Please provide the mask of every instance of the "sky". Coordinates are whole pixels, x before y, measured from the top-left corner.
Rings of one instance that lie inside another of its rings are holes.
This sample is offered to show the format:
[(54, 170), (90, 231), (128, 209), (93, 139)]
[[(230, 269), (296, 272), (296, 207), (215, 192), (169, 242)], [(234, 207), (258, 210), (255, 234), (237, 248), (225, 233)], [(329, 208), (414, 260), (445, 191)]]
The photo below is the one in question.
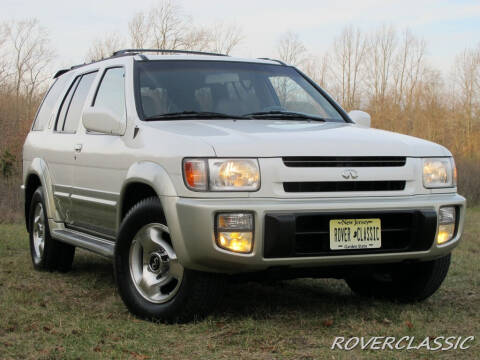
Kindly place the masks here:
[[(318, 55), (330, 50), (332, 42), (345, 26), (353, 25), (367, 31), (383, 25), (393, 26), (399, 30), (409, 28), (416, 35), (426, 39), (428, 60), (431, 65), (445, 73), (450, 69), (456, 55), (466, 48), (480, 46), (480, 0), (297, 0), (293, 1), (271, 0), (178, 0), (185, 12), (191, 15), (195, 23), (206, 25), (220, 21), (234, 23), (242, 28), (244, 36), (242, 43), (233, 51), (232, 55), (246, 57), (275, 57), (275, 47), (281, 35), (287, 31), (292, 31), (298, 34), (310, 53)], [(152, 0), (76, 0), (0, 0), (0, 22), (14, 19), (35, 18), (47, 29), (57, 56), (56, 60), (59, 67), (69, 66), (83, 62), (92, 41), (106, 33), (117, 32), (126, 38), (128, 23), (134, 13), (150, 8), (156, 2)]]

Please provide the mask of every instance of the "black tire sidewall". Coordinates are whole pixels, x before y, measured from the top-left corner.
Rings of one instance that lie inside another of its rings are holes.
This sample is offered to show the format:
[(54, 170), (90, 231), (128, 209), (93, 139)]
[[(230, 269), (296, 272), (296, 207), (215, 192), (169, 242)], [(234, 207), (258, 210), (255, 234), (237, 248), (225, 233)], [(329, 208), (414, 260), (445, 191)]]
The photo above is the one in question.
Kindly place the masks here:
[[(29, 217), (29, 227), (30, 231), (29, 235), (30, 251), (33, 267), (38, 270), (54, 270), (56, 266), (56, 262), (58, 257), (54, 242), (50, 235), (50, 231), (48, 223), (48, 218), (45, 204), (43, 191), (41, 187), (38, 187), (34, 193), (30, 204)], [(44, 248), (43, 253), (39, 261), (36, 261), (33, 236), (33, 226), (35, 209), (38, 203), (42, 203), (43, 214), (45, 221)]]

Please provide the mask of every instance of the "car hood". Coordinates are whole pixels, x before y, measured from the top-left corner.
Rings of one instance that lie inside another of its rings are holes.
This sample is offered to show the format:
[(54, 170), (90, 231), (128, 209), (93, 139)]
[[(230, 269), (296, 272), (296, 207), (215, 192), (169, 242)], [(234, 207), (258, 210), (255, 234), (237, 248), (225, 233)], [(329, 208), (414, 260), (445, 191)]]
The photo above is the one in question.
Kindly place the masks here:
[[(396, 133), (375, 129), (361, 127), (355, 124), (328, 122), (317, 122), (274, 120), (225, 120), (197, 120), (163, 121), (150, 122), (148, 125), (175, 136), (195, 138), (211, 145), (218, 157), (267, 157), (290, 156), (414, 156), (450, 156), (449, 151), (442, 146), (428, 141)], [(189, 156), (195, 156), (195, 154), (185, 154)]]

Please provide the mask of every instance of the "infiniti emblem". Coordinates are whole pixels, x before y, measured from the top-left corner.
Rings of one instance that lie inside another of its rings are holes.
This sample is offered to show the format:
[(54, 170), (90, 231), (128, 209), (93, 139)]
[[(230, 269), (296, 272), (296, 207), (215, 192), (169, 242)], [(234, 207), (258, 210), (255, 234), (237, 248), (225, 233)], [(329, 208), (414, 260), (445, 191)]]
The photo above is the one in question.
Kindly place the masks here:
[(356, 179), (358, 178), (358, 174), (356, 170), (352, 169), (347, 169), (343, 171), (342, 170), (341, 176), (345, 179)]

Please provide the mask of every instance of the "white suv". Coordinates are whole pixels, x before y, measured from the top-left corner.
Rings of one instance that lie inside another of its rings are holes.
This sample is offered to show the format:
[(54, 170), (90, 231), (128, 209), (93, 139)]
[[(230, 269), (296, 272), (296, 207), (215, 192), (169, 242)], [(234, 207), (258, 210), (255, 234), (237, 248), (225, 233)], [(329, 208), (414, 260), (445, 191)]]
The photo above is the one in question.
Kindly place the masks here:
[(465, 212), (465, 199), (457, 194), (455, 165), (451, 153), (442, 146), (416, 138), (369, 128), (370, 116), (358, 110), (348, 114), (318, 86), (296, 68), (271, 59), (242, 59), (214, 54), (160, 50), (123, 50), (104, 60), (59, 71), (38, 112), (24, 146), (23, 165), (24, 174), (25, 214), (34, 268), (69, 271), (76, 246), (113, 258), (119, 293), (131, 312), (143, 318), (167, 321), (187, 321), (214, 308), (226, 281), (234, 277), (249, 280), (270, 278), (327, 277), (344, 278), (354, 293), (407, 301), (424, 300), (438, 289), (448, 272), (451, 250), (459, 243)]

